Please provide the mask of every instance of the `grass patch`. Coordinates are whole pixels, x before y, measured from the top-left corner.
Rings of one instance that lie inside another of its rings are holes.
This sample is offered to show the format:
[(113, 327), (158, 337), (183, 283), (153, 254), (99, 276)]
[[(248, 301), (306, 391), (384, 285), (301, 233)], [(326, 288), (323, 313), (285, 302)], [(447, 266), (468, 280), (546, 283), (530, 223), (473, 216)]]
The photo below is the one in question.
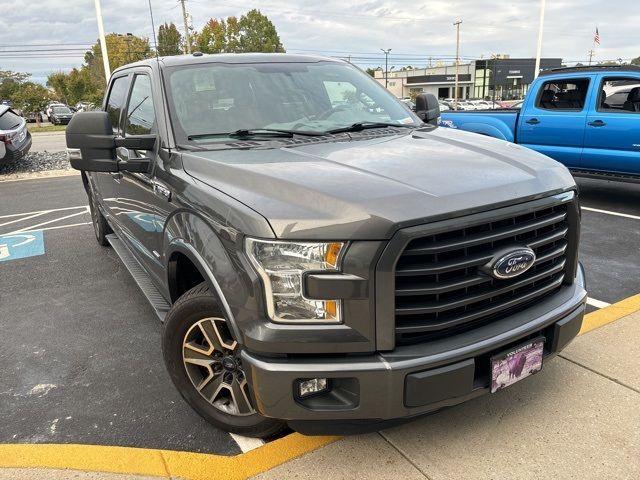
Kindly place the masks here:
[(67, 125), (51, 125), (51, 124), (39, 127), (34, 123), (28, 123), (27, 126), (29, 132), (33, 133), (46, 132), (65, 131)]

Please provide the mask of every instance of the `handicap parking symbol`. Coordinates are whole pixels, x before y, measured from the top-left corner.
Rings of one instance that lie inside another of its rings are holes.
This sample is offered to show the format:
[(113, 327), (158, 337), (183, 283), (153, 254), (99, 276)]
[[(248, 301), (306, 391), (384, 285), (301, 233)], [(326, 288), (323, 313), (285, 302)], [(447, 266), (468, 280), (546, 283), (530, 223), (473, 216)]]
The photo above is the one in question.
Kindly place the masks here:
[(17, 233), (0, 235), (0, 262), (35, 256), (43, 255), (45, 251), (42, 231), (31, 231), (33, 232)]

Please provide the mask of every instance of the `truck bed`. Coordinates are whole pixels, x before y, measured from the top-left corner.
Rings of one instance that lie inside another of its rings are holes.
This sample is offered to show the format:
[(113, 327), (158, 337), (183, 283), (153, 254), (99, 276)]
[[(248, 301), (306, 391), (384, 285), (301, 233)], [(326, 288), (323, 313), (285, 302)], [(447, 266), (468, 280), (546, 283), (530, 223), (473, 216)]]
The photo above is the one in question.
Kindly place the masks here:
[(487, 110), (464, 111), (446, 111), (441, 114), (441, 118), (440, 125), (444, 127), (459, 129), (490, 136), (512, 142), (515, 142), (515, 134), (520, 113), (520, 109), (485, 109)]

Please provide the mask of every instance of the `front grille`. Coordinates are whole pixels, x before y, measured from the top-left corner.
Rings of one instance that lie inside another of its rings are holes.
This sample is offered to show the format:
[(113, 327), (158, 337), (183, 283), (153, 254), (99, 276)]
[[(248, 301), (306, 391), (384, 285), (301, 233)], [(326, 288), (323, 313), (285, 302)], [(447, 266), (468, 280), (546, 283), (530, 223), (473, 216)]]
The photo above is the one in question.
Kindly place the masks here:
[[(569, 204), (564, 203), (476, 223), (471, 223), (464, 227), (413, 238), (408, 243), (397, 261), (395, 271), (395, 305), (396, 337), (400, 343), (430, 338), (465, 329), (503, 317), (516, 310), (521, 310), (541, 297), (559, 290), (564, 279), (569, 243)], [(529, 246), (536, 254), (535, 264), (522, 275), (509, 279), (495, 279), (479, 269), (492, 259), (494, 252), (507, 246)]]

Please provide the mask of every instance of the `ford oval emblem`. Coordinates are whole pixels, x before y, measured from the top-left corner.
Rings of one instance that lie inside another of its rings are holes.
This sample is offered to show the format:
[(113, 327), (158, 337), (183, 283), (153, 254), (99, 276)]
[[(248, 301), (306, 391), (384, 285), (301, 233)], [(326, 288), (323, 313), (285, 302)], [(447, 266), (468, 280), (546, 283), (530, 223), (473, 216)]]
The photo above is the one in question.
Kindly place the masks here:
[(521, 275), (532, 267), (536, 259), (536, 255), (532, 249), (525, 247), (507, 249), (496, 254), (486, 267), (485, 271), (498, 279), (509, 279)]

